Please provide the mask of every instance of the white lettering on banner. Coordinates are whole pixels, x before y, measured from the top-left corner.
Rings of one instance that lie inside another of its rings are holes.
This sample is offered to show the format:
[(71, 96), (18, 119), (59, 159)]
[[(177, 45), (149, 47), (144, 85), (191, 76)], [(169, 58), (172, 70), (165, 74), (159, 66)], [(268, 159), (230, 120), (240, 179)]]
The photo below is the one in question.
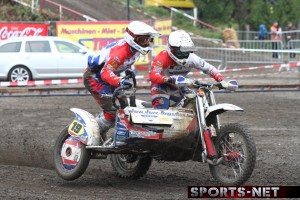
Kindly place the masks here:
[(20, 37), (33, 36), (37, 36), (41, 34), (39, 33), (42, 33), (44, 29), (42, 28), (26, 27), (25, 29), (18, 31), (20, 30), (11, 30), (9, 31), (7, 26), (5, 26), (0, 29), (0, 40), (4, 40), (13, 37)]

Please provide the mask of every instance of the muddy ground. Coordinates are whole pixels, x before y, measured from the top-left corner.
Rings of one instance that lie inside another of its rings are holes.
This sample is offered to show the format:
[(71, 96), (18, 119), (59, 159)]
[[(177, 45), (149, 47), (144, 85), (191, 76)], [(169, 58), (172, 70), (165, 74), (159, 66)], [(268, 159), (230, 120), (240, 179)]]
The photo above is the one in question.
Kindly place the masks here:
[[(0, 97), (0, 134), (1, 138), (0, 151), (0, 199), (125, 199), (187, 199), (187, 185), (194, 185), (208, 186), (217, 184), (211, 177), (207, 165), (194, 162), (171, 162), (159, 163), (155, 161), (146, 175), (138, 181), (118, 179), (113, 172), (109, 160), (93, 160), (85, 174), (77, 180), (70, 182), (62, 180), (53, 169), (52, 155), (54, 142), (59, 133), (73, 118), (73, 114), (68, 108), (75, 107), (84, 109), (95, 115), (100, 111), (90, 96), (66, 96), (62, 97)], [(227, 113), (220, 116), (223, 123), (232, 122), (239, 122), (247, 126), (254, 137), (257, 147), (257, 161), (255, 169), (251, 177), (245, 185), (300, 185), (300, 137), (299, 133), (300, 127), (299, 113), (300, 103), (300, 92), (266, 92), (264, 93), (219, 93), (215, 95), (218, 103), (224, 102), (236, 104), (245, 109), (245, 113)], [(149, 98), (147, 95), (142, 98)]]

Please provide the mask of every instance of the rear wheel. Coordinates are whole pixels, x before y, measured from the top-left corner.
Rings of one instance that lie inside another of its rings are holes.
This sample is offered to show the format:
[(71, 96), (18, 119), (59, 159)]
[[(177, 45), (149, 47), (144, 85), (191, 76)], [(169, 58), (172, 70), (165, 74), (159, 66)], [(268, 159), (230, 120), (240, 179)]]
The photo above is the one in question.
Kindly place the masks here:
[(215, 144), (217, 152), (219, 157), (223, 157), (224, 159), (222, 163), (215, 166), (209, 165), (212, 176), (220, 183), (223, 185), (241, 185), (249, 179), (254, 169), (256, 160), (256, 149), (254, 141), (247, 130), (241, 125), (236, 123), (234, 124), (228, 124), (221, 128), (218, 134)]
[(90, 153), (85, 147), (85, 145), (80, 142), (73, 137), (69, 135), (68, 131), (68, 127), (66, 127), (60, 134), (57, 140), (56, 141), (54, 149), (54, 162), (55, 168), (59, 176), (60, 176), (65, 180), (73, 180), (79, 178), (85, 171), (88, 166), (90, 159)]
[(21, 82), (28, 81), (32, 79), (32, 76), (30, 71), (27, 67), (19, 65), (20, 66), (16, 66), (11, 69), (8, 75), (8, 81), (15, 82)]
[(151, 165), (152, 162), (152, 158), (148, 157), (143, 157), (135, 155), (129, 154), (112, 154), (111, 157), (111, 163), (114, 170), (117, 174), (119, 177), (124, 178), (133, 179), (137, 179), (145, 175), (149, 169)]

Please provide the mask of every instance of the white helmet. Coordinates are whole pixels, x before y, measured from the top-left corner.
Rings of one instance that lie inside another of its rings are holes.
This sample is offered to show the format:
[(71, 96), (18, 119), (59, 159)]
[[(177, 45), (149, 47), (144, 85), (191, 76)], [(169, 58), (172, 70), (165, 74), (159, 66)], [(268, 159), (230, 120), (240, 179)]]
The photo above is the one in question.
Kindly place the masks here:
[(126, 30), (125, 37), (125, 41), (132, 47), (138, 51), (142, 54), (145, 55), (151, 50), (150, 46), (150, 42), (153, 42), (153, 37), (160, 34), (150, 26), (145, 23), (138, 21), (132, 21), (128, 26)]
[(182, 30), (178, 30), (178, 31), (171, 32), (168, 39), (168, 53), (171, 58), (178, 64), (180, 65), (184, 65), (186, 63), (190, 53), (191, 53), (197, 50), (196, 49), (193, 42), (190, 37), (189, 34)]

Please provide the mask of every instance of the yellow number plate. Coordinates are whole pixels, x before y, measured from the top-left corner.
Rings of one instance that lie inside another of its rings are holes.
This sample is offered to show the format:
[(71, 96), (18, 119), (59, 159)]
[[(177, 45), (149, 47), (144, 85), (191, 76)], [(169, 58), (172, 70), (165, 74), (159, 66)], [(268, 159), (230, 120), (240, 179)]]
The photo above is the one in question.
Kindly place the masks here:
[(70, 125), (68, 129), (68, 132), (78, 136), (83, 134), (84, 132), (84, 125), (78, 121), (76, 120), (74, 120)]

